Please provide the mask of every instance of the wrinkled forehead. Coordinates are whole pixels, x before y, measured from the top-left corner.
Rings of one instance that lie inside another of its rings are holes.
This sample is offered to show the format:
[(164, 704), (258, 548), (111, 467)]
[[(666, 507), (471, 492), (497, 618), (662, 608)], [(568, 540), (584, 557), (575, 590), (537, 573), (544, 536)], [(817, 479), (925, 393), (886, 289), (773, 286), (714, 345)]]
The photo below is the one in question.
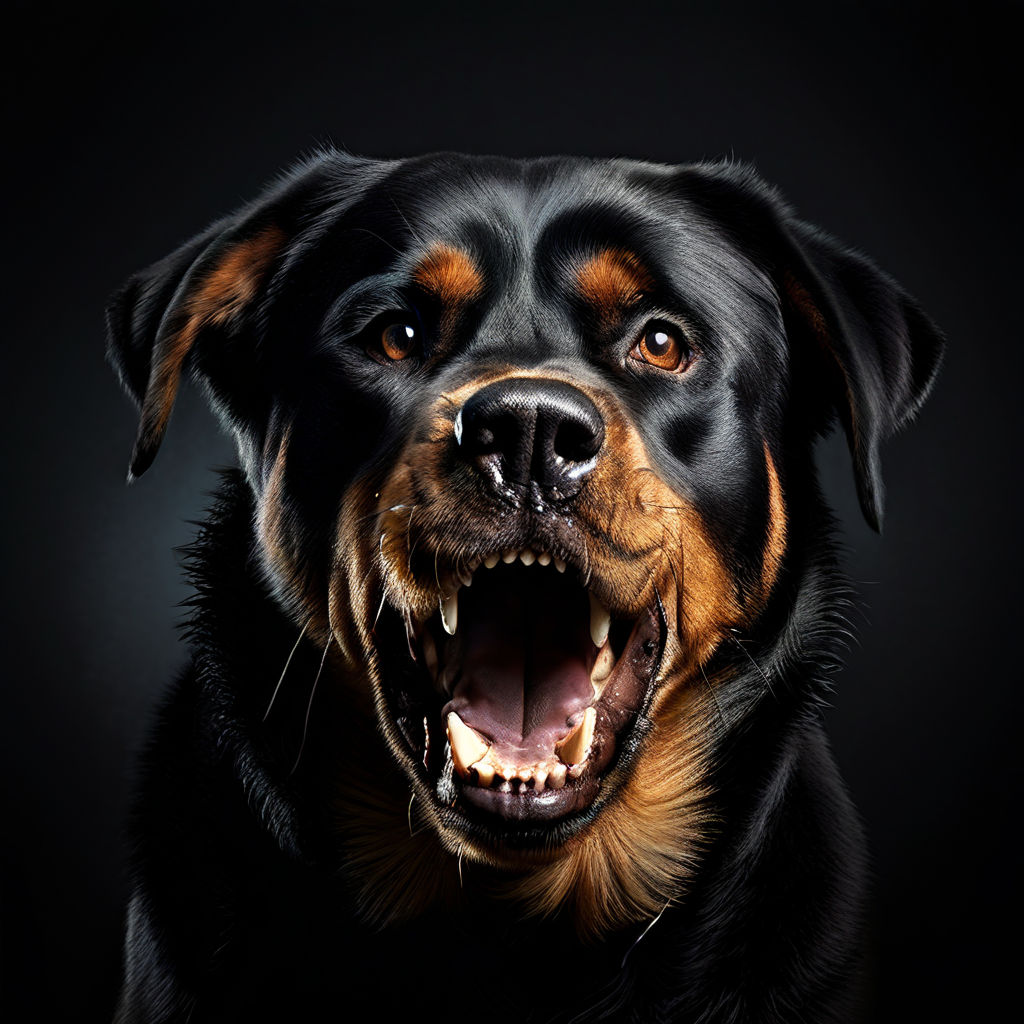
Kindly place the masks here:
[(520, 161), (444, 156), (398, 164), (340, 212), (329, 232), (338, 248), (344, 249), (354, 291), (416, 287), (446, 306), (475, 302), (489, 304), (508, 297), (539, 302), (572, 299), (602, 319), (610, 319), (641, 294), (689, 315), (695, 324), (719, 332), (743, 334), (745, 315), (755, 315), (776, 298), (768, 275), (697, 199), (676, 189), (667, 170), (617, 161), (550, 160)]

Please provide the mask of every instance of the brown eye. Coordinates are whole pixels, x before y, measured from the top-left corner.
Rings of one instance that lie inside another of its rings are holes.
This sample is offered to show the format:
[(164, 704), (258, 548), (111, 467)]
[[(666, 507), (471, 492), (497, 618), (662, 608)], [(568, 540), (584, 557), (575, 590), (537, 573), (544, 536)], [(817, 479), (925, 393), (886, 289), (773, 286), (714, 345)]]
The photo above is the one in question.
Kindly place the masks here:
[(415, 327), (402, 323), (393, 323), (384, 328), (381, 335), (381, 349), (388, 359), (395, 361), (399, 361), (411, 355), (418, 343), (418, 333)]
[(692, 359), (692, 352), (678, 329), (666, 324), (648, 324), (635, 347), (630, 353), (631, 357), (670, 372), (686, 368)]

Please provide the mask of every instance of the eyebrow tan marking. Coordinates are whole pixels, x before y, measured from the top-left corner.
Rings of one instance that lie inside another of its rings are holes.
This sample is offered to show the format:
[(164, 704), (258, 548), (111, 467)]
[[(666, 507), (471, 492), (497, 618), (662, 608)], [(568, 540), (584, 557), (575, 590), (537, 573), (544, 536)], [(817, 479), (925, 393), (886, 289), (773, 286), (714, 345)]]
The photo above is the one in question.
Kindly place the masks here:
[(636, 255), (625, 249), (607, 248), (586, 260), (575, 272), (575, 284), (578, 291), (596, 310), (603, 321), (612, 322), (618, 320), (622, 310), (635, 302), (641, 293), (651, 290), (654, 286), (654, 280)]
[(454, 306), (464, 304), (476, 298), (483, 290), (483, 277), (472, 258), (464, 251), (446, 243), (436, 243), (427, 253), (416, 268), (414, 279), (418, 284), (433, 294), (446, 306)]

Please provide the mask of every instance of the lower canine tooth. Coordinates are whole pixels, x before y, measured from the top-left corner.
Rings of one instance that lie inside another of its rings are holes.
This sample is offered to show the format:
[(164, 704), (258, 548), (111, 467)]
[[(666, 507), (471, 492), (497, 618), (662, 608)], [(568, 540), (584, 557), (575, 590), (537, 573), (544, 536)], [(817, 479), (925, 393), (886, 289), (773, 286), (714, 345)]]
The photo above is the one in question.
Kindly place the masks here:
[(590, 593), (590, 631), (593, 642), (597, 648), (603, 647), (607, 639), (610, 626), (610, 612)]
[(456, 712), (450, 712), (447, 718), (447, 732), (455, 768), (462, 777), (468, 777), (471, 767), (483, 758), (490, 748), (478, 733), (463, 722)]
[(604, 682), (610, 676), (615, 664), (615, 658), (610, 644), (606, 642), (599, 652), (591, 673), (591, 681), (595, 684)]
[(572, 732), (556, 746), (556, 752), (563, 763), (567, 765), (576, 765), (581, 763), (586, 759), (593, 737), (596, 720), (596, 710), (591, 706), (586, 709), (582, 720)]
[(443, 627), (449, 635), (455, 635), (457, 626), (458, 606), (458, 600), (457, 593), (456, 593), (447, 598), (441, 597), (439, 603)]

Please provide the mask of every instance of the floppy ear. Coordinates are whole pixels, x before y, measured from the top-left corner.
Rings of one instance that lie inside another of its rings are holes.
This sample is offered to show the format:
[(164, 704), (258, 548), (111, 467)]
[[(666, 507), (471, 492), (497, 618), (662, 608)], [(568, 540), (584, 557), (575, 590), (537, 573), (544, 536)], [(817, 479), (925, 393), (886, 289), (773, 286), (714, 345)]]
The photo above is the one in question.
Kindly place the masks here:
[(802, 325), (826, 360), (818, 366), (833, 366), (823, 382), (833, 390), (829, 398), (843, 425), (853, 459), (858, 496), (866, 520), (878, 532), (882, 527), (884, 491), (880, 467), (880, 444), (909, 421), (926, 398), (942, 360), (944, 336), (900, 285), (862, 256), (817, 229), (795, 218), (776, 192), (748, 168), (729, 164), (700, 168), (697, 172), (714, 212), (732, 228), (740, 245), (751, 246), (770, 267), (780, 296), (789, 316)]
[(865, 517), (874, 530), (880, 531), (884, 512), (884, 491), (880, 462), (880, 444), (912, 419), (930, 391), (941, 362), (944, 346), (943, 335), (914, 300), (895, 281), (863, 257), (811, 226), (789, 217), (786, 222), (788, 260), (782, 270), (781, 293), (838, 368), (843, 392), (835, 401), (853, 458), (858, 497)]
[(284, 246), (286, 236), (283, 228), (263, 214), (220, 221), (160, 262), (132, 277), (107, 306), (108, 358), (142, 412), (129, 470), (129, 480), (142, 474), (152, 462), (162, 441), (184, 370), (191, 364), (201, 339), (215, 332), (228, 337), (241, 331), (247, 314)]

